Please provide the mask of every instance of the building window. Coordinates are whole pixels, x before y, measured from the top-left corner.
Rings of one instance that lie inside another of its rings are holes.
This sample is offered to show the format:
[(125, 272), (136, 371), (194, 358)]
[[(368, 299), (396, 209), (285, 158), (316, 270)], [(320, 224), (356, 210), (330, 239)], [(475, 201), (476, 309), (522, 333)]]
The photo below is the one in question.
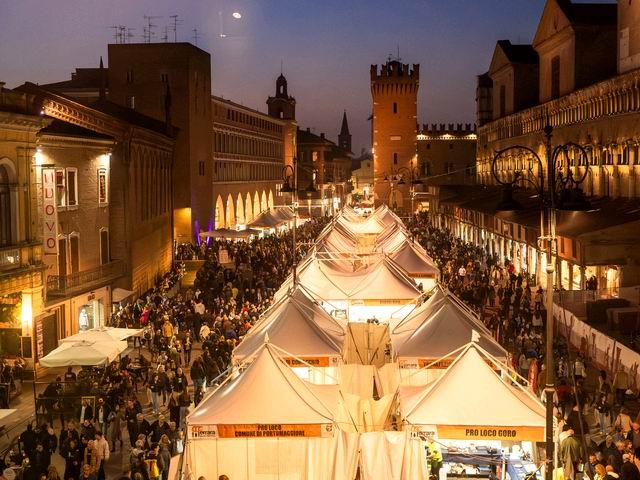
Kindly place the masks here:
[(551, 98), (554, 99), (560, 96), (560, 56), (555, 56), (551, 61)]
[[(11, 221), (13, 217), (11, 213), (11, 207), (9, 171), (5, 166), (0, 165), (0, 246), (11, 244), (11, 238), (12, 234)], [(0, 260), (0, 266), (2, 263)]]
[(399, 154), (395, 153), (393, 155), (393, 161), (394, 165), (397, 165), (398, 163), (398, 155)]
[(128, 108), (135, 109), (135, 96), (131, 95), (127, 96), (126, 97), (126, 105)]
[(56, 196), (56, 205), (59, 207), (64, 207), (67, 205), (66, 196), (66, 178), (64, 169), (56, 169), (55, 174)]
[(128, 70), (127, 69), (126, 78), (126, 83), (128, 83), (130, 84), (134, 82), (134, 74), (132, 69)]
[(198, 164), (199, 170), (199, 174), (200, 176), (204, 176), (205, 174), (205, 162), (203, 161), (199, 161), (199, 166)]
[(67, 169), (56, 169), (55, 173), (56, 181), (56, 204), (58, 207), (77, 206), (78, 204), (77, 187), (77, 168), (69, 168)]
[(76, 273), (80, 271), (79, 264), (79, 237), (78, 233), (73, 233), (69, 235), (69, 247), (70, 265), (71, 269), (70, 273)]
[(397, 114), (398, 112), (398, 107), (397, 102), (393, 102), (393, 106), (392, 108), (393, 114)]
[(64, 236), (60, 236), (58, 239), (58, 276), (67, 276), (67, 238)]
[(629, 147), (626, 147), (622, 149), (622, 153), (618, 158), (618, 164), (623, 165), (629, 165)]
[(449, 148), (451, 151), (454, 147), (454, 144), (453, 143), (449, 143)]
[(67, 198), (68, 206), (78, 206), (77, 181), (77, 168), (68, 168), (66, 174), (67, 172)]
[(505, 114), (506, 110), (506, 87), (505, 85), (501, 85), (499, 91), (499, 109), (498, 116), (502, 118)]
[(162, 83), (168, 83), (169, 79), (169, 77), (168, 73), (162, 73), (161, 75), (161, 79)]
[(100, 205), (104, 205), (108, 204), (108, 181), (107, 170), (104, 168), (98, 168), (98, 202)]
[(100, 228), (100, 262), (102, 265), (106, 264), (110, 262), (110, 253), (109, 236), (109, 232), (107, 228)]

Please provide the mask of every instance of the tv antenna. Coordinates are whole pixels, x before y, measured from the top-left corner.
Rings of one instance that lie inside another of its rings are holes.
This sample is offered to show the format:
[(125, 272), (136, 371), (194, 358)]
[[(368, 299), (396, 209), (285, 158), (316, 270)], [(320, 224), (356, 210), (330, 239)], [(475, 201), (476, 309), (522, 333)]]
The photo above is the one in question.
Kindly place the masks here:
[(144, 43), (151, 43), (152, 37), (155, 36), (155, 32), (152, 30), (158, 25), (153, 23), (153, 19), (162, 18), (161, 16), (151, 16), (143, 15), (146, 22), (143, 33)]
[(135, 29), (136, 28), (130, 28), (124, 27), (125, 29), (123, 36), (124, 34), (124, 41), (125, 43), (129, 43), (129, 40), (134, 37), (133, 31), (134, 33)]
[(197, 46), (198, 44), (198, 40), (200, 37), (200, 36), (197, 29), (195, 28), (191, 31), (193, 32), (193, 36), (192, 37), (194, 41), (194, 45)]
[(127, 27), (122, 25), (116, 25), (108, 27), (114, 30), (113, 36), (116, 44), (119, 44), (126, 43), (127, 37)]
[(178, 15), (172, 15), (170, 16), (171, 20), (170, 27), (169, 31), (173, 33), (173, 42), (177, 44), (177, 29), (178, 25), (182, 24), (183, 22), (179, 17)]

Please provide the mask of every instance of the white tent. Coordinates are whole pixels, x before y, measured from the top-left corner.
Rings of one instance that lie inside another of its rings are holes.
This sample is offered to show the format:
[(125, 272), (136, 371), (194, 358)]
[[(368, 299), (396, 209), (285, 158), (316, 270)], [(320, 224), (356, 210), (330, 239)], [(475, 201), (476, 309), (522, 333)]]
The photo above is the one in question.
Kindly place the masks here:
[(435, 431), (439, 439), (460, 440), (470, 440), (543, 441), (545, 428), (545, 407), (527, 389), (509, 379), (503, 379), (497, 371), (505, 371), (508, 367), (500, 363), (475, 343), (469, 343), (446, 371), (429, 386), (399, 386), (400, 409), (403, 420), (407, 428)]
[[(400, 311), (409, 311), (421, 294), (415, 282), (387, 258), (382, 258), (374, 264), (353, 271), (353, 265), (345, 261), (328, 261), (317, 258), (310, 258), (300, 265), (297, 275), (298, 281), (313, 298), (322, 304), (326, 311), (345, 310), (350, 321), (364, 321), (375, 316), (382, 322)], [(291, 276), (276, 296), (281, 296), (291, 284)]]
[[(441, 375), (454, 359), (458, 350), (468, 343), (474, 336), (478, 337), (479, 345), (501, 361), (506, 361), (508, 353), (491, 335), (491, 333), (467, 306), (463, 304), (453, 295), (441, 286), (437, 286), (428, 300), (416, 308), (403, 319), (390, 325), (390, 333), (393, 357), (397, 360), (400, 369), (399, 376), (401, 383), (418, 385), (429, 382)], [(392, 377), (384, 380), (391, 382), (391, 378), (397, 378), (393, 372), (386, 372)]]
[(385, 225), (382, 223), (374, 216), (364, 218), (360, 221), (354, 221), (343, 216), (339, 216), (336, 222), (342, 225), (355, 234), (362, 235), (379, 234), (385, 229)]
[(261, 348), (267, 335), (270, 343), (296, 356), (286, 357), (285, 361), (292, 367), (305, 367), (301, 360), (318, 367), (337, 367), (341, 360), (345, 336), (346, 322), (341, 323), (329, 315), (320, 305), (303, 293), (303, 289), (299, 285), (295, 290), (279, 300), (265, 312), (232, 353), (235, 362), (240, 363)]
[(354, 442), (347, 435), (337, 431), (335, 418), (339, 401), (338, 387), (334, 385), (314, 385), (299, 379), (281, 359), (275, 346), (264, 344), (253, 360), (240, 375), (223, 384), (206, 397), (187, 418), (187, 443), (185, 447), (185, 474), (195, 478), (202, 476), (213, 479), (224, 473), (235, 480), (250, 479), (334, 479), (353, 478), (355, 462), (342, 456), (345, 443)]
[(427, 291), (434, 287), (440, 276), (440, 271), (435, 265), (433, 261), (423, 250), (420, 246), (410, 242), (405, 242), (401, 247), (389, 254), (389, 258), (395, 263), (405, 270), (407, 274), (417, 282), (422, 284), (424, 291)]
[(115, 341), (109, 342), (79, 341), (74, 342), (64, 343), (39, 360), (41, 366), (49, 368), (71, 366), (80, 366), (103, 365), (112, 361), (127, 348), (126, 342)]
[(478, 332), (480, 346), (486, 350), (493, 356), (504, 362), (507, 357), (507, 351), (492, 337), (490, 332), (476, 316), (451, 293), (438, 286), (432, 296), (398, 323), (391, 327), (391, 338), (394, 354), (400, 359), (417, 359), (420, 367), (437, 359), (442, 360), (445, 355), (465, 345), (471, 340), (473, 332)]

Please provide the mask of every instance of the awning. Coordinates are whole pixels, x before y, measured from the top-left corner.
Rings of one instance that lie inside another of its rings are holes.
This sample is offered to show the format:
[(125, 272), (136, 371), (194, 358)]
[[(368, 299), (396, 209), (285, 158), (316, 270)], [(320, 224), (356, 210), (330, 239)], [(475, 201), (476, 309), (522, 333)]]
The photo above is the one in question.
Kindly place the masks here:
[(135, 291), (128, 290), (120, 288), (114, 288), (112, 291), (112, 303), (119, 303), (127, 299), (135, 294)]

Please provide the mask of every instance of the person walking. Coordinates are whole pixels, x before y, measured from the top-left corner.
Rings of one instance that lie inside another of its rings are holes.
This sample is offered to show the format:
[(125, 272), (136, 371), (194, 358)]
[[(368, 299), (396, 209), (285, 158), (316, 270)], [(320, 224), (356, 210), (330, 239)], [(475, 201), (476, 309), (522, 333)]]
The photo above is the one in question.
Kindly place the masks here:
[(616, 406), (624, 406), (625, 400), (626, 392), (629, 387), (629, 378), (628, 374), (623, 366), (620, 366), (614, 377), (613, 382), (613, 386), (615, 390), (616, 398)]
[(567, 425), (566, 430), (567, 435), (560, 445), (560, 460), (562, 461), (563, 465), (565, 479), (577, 480), (575, 479), (579, 477), (578, 465), (583, 461), (584, 457), (582, 447), (582, 443), (575, 437), (573, 429)]

